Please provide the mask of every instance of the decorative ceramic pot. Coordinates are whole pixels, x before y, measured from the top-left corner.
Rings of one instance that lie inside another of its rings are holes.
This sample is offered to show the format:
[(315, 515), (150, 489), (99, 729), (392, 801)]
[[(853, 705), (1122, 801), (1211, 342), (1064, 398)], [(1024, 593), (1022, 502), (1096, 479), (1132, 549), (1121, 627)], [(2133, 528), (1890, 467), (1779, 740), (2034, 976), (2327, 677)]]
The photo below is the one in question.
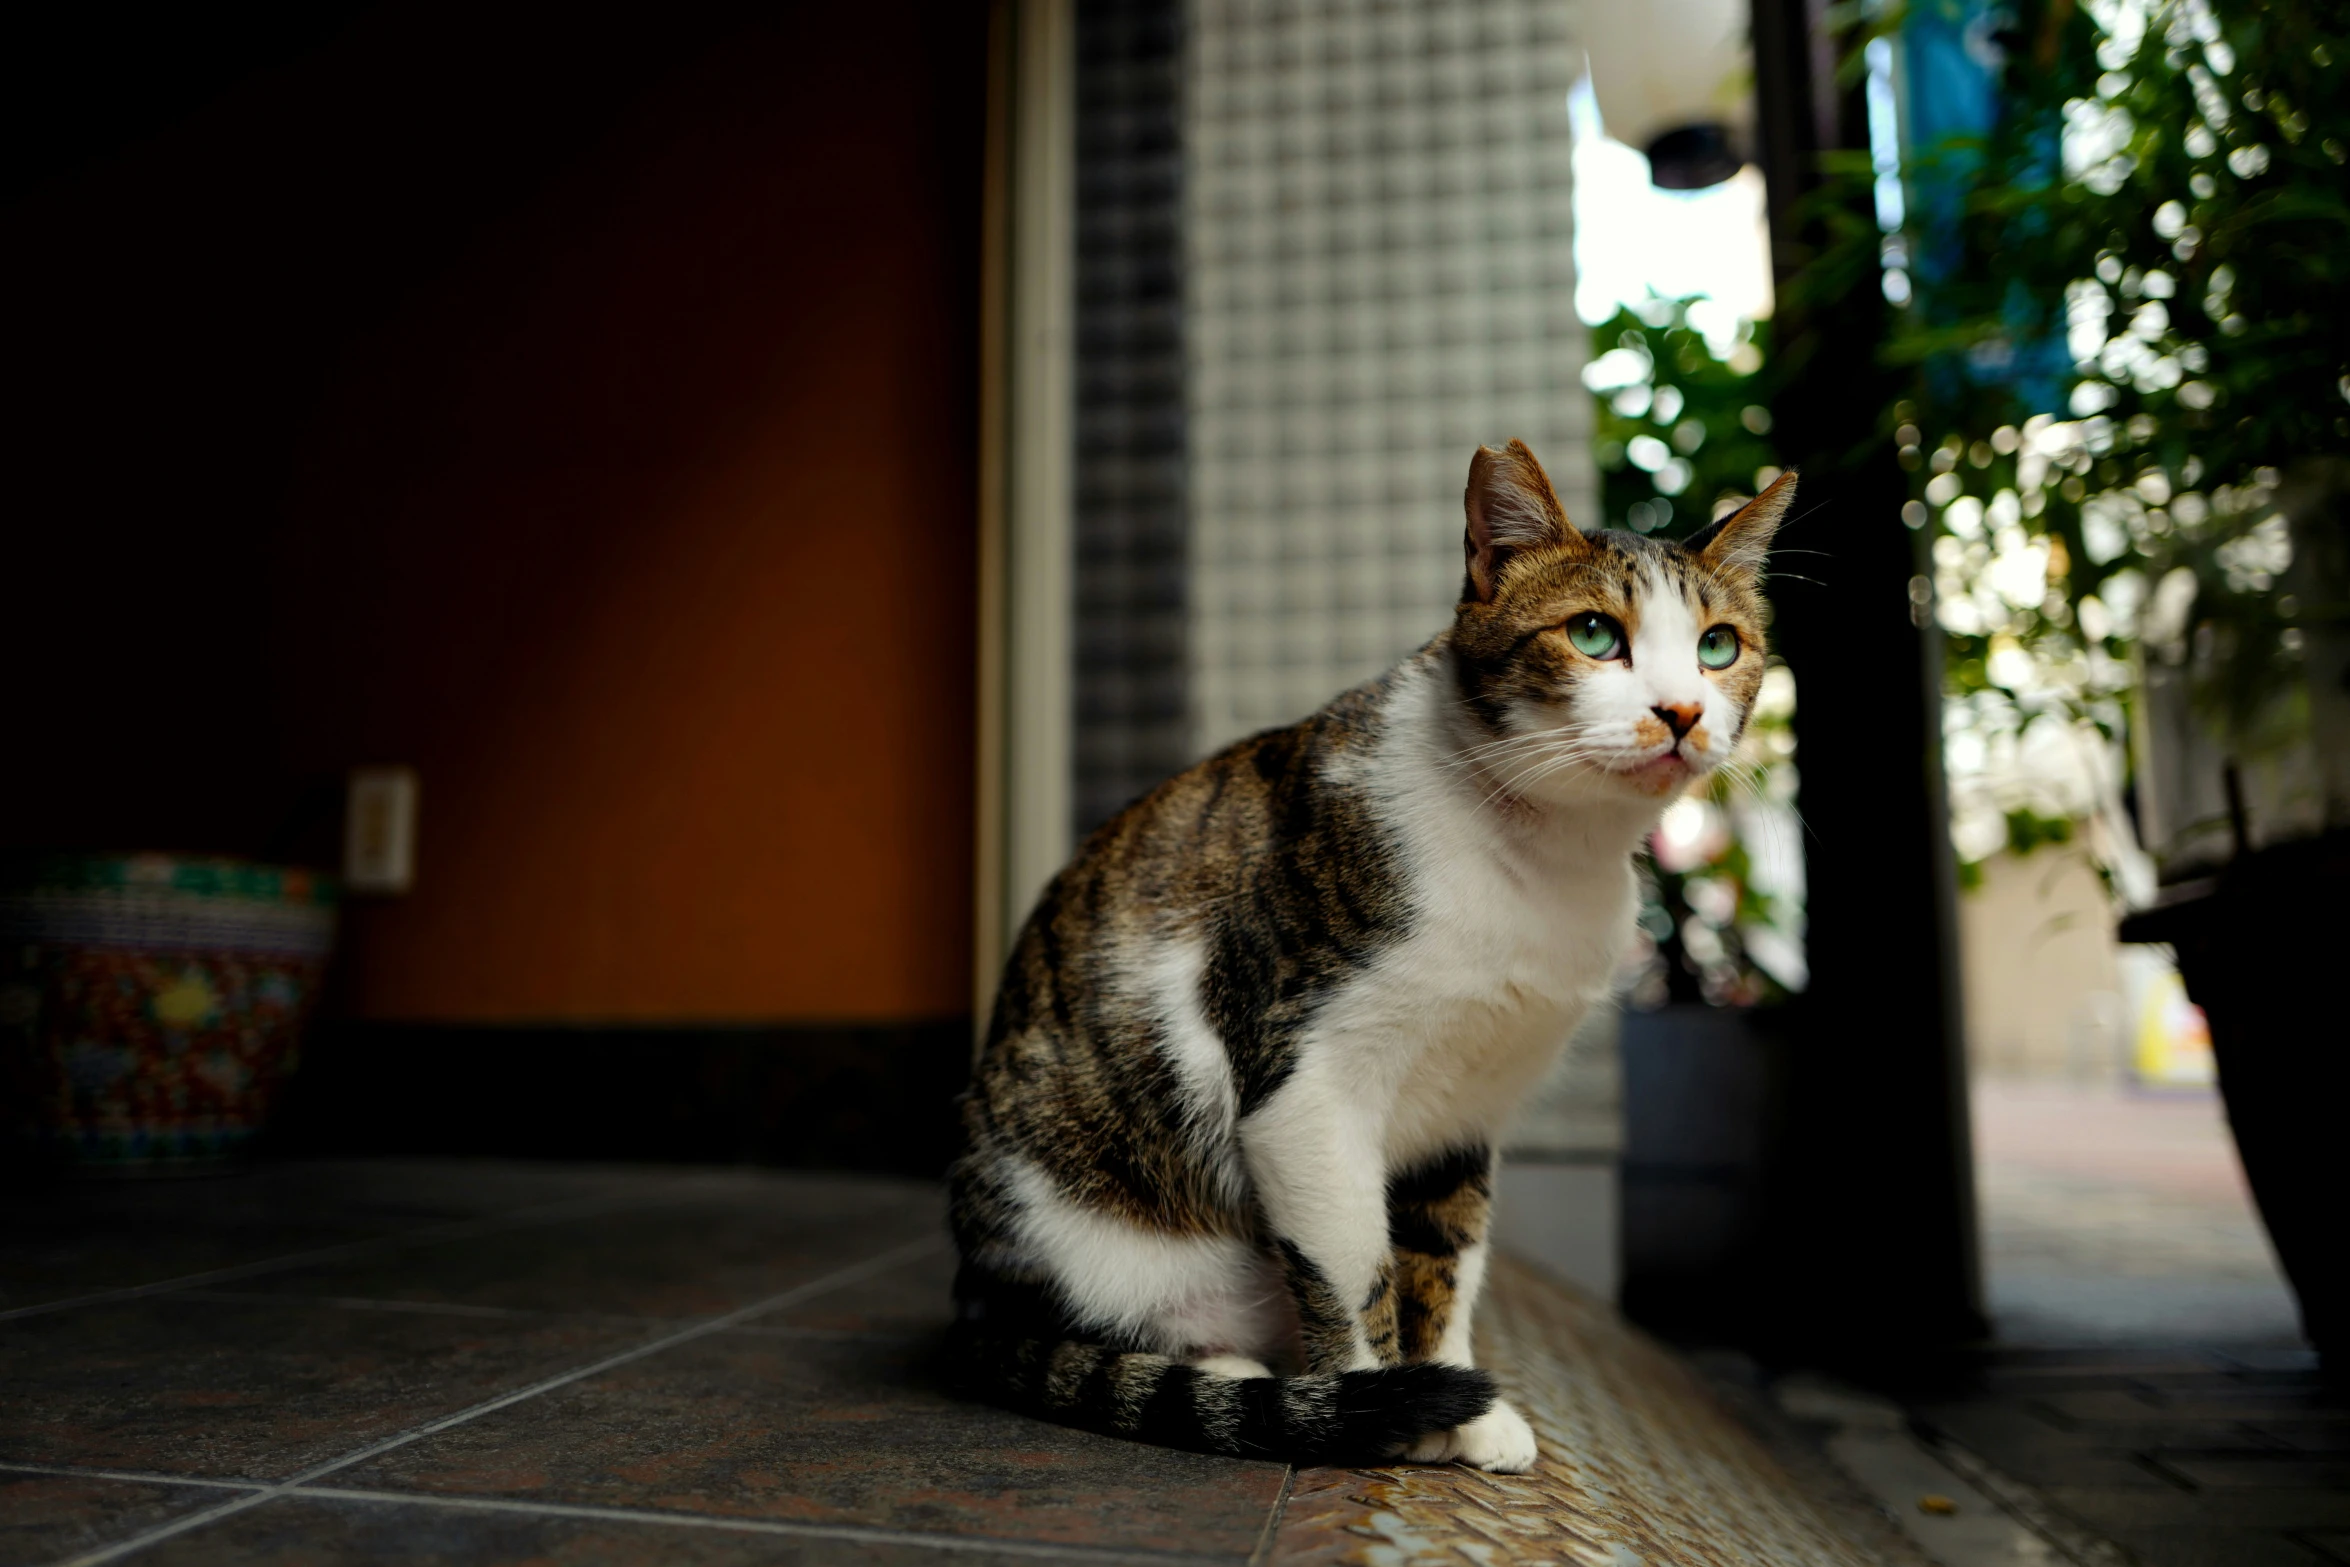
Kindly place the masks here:
[(261, 1129), (279, 1085), (296, 1064), (302, 1028), (319, 991), (335, 928), (334, 888), (315, 872), (238, 861), (157, 856), (54, 856), (16, 864), (0, 880), (0, 1074), (7, 1127), (22, 1157), (134, 1174), (212, 1167), (236, 1155)]

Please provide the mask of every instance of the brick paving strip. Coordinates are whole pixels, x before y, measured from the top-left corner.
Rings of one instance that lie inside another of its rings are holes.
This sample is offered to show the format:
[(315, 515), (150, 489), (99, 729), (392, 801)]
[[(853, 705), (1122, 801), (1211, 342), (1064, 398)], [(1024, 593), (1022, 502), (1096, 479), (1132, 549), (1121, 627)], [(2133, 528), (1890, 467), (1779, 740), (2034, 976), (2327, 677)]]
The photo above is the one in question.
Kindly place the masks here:
[(1480, 1356), (1538, 1434), (1542, 1456), (1533, 1474), (1501, 1477), (1455, 1468), (1322, 1469), (1299, 1472), (1265, 1557), (1278, 1567), (1504, 1567), (1917, 1567), (1925, 1561), (1864, 1508), (1845, 1501), (1828, 1475), (1776, 1452), (1736, 1417), (1683, 1362), (1630, 1327), (1611, 1311), (1506, 1260), (1497, 1264), (1480, 1321)]

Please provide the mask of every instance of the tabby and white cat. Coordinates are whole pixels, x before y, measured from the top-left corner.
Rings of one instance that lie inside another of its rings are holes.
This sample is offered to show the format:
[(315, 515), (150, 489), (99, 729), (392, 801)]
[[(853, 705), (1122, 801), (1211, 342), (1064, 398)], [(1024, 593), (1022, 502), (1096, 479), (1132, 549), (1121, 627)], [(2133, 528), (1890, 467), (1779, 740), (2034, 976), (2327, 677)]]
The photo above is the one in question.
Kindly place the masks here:
[(975, 1393), (1070, 1424), (1174, 1446), (1303, 1462), (1397, 1457), (1523, 1472), (1537, 1457), (1533, 1433), (1471, 1361), (1471, 1313), (1486, 1272), (1494, 1148), (1512, 1110), (1613, 975), (1637, 910), (1632, 855), (1669, 801), (1731, 757), (1764, 674), (1761, 570), (1795, 475), (1686, 544), (1572, 527), (1530, 449), (1477, 452), (1466, 485), (1466, 580), (1453, 625), (1397, 667), (1296, 724), (1241, 741), (1162, 785), (1097, 831), (1048, 887), (1016, 940), (963, 1111), (968, 1144), (952, 1175), (952, 1223), (961, 1253), (953, 1359)]

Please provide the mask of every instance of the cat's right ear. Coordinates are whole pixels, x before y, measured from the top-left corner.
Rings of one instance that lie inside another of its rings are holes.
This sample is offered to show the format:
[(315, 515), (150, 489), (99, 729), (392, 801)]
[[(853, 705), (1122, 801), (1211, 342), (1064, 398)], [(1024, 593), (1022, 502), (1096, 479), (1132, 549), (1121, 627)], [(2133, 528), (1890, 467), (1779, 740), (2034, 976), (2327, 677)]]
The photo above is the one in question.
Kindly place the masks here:
[(1750, 502), (1683, 541), (1683, 546), (1710, 567), (1759, 577), (1765, 565), (1769, 547), (1795, 497), (1798, 472), (1788, 468)]
[(1491, 601), (1507, 559), (1526, 549), (1581, 544), (1581, 535), (1569, 522), (1542, 467), (1522, 440), (1512, 439), (1502, 451), (1481, 446), (1472, 460), (1464, 497), (1466, 528), (1464, 541), (1468, 595), (1481, 603)]

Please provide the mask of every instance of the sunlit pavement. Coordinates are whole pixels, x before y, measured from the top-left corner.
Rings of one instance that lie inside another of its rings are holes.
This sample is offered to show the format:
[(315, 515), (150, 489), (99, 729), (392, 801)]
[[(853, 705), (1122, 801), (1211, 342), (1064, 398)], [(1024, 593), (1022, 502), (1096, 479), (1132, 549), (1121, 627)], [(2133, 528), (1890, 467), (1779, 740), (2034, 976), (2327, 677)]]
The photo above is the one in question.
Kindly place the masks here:
[(2193, 1089), (2152, 1091), (2038, 1080), (1979, 1080), (1972, 1095), (1985, 1300), (2003, 1344), (2045, 1347), (2186, 1344), (2210, 1347), (2299, 1345), (2297, 1310), (2254, 1209), (2216, 1093)]

